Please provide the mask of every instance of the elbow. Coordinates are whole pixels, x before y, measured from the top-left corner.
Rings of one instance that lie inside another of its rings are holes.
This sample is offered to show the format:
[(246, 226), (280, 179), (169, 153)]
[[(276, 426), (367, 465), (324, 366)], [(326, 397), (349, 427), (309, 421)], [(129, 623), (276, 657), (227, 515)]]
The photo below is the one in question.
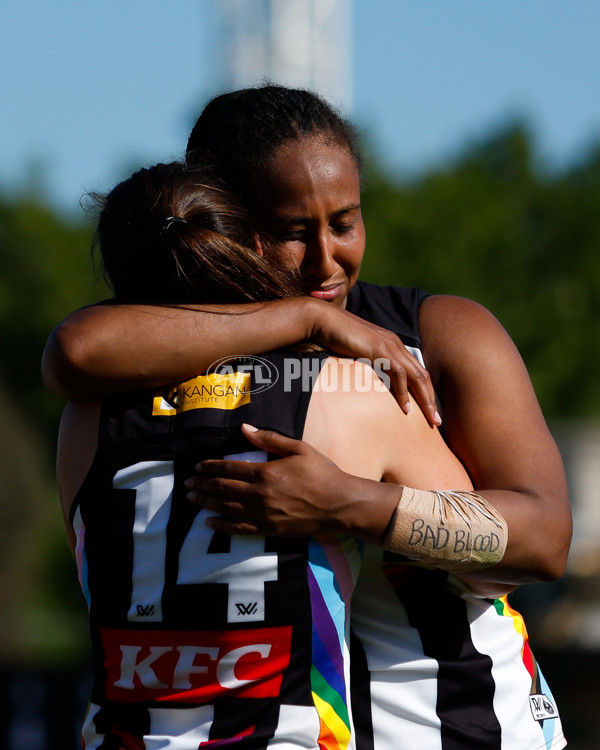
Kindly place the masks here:
[[(560, 579), (565, 572), (567, 563), (569, 544), (560, 544), (547, 546), (542, 550), (537, 550), (530, 547), (525, 555), (517, 553), (518, 560), (511, 554), (507, 553), (501, 563), (498, 573), (493, 576), (492, 580), (511, 583), (519, 586), (525, 584), (552, 583)], [(502, 572), (499, 576), (500, 569)]]
[(532, 570), (532, 580), (527, 582), (540, 583), (552, 583), (560, 579), (564, 573), (566, 568), (566, 557), (565, 560), (559, 559), (555, 559), (550, 562), (545, 562), (537, 566), (537, 569)]
[(89, 359), (84, 338), (75, 332), (68, 322), (63, 322), (50, 334), (43, 352), (41, 364), (41, 371), (42, 379), (47, 389), (54, 394), (63, 398), (77, 398), (80, 394), (80, 382), (84, 368), (84, 363)]
[(555, 550), (551, 558), (545, 559), (539, 569), (538, 574), (538, 578), (539, 582), (546, 582), (550, 583), (559, 580), (565, 572), (567, 564), (569, 548), (570, 544), (566, 544)]
[(566, 570), (572, 535), (572, 520), (570, 515), (560, 524), (560, 531), (555, 530), (552, 534), (540, 535), (540, 541), (537, 546), (537, 555), (531, 567), (535, 582), (551, 583), (556, 581), (562, 577)]

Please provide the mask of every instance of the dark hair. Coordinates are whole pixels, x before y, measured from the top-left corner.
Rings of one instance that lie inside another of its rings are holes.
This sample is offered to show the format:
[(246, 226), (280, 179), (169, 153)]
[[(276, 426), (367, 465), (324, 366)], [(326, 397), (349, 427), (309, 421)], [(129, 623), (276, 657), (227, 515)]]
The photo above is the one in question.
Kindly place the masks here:
[(251, 203), (253, 192), (259, 185), (264, 168), (277, 148), (287, 141), (313, 136), (321, 137), (342, 148), (347, 149), (353, 158), (360, 173), (362, 164), (357, 132), (350, 122), (343, 117), (325, 100), (312, 91), (267, 84), (261, 86), (235, 91), (218, 96), (208, 103), (198, 119), (189, 137), (186, 154), (187, 163), (209, 166), (227, 186), (247, 204)]
[(277, 248), (273, 241), (261, 234), (261, 244), (268, 249), (269, 258), (262, 257), (255, 248), (256, 228), (250, 215), (237, 198), (216, 185), (207, 183), (205, 172), (172, 162), (140, 170), (118, 185), (106, 196), (91, 196), (101, 208), (94, 240), (94, 251), (100, 250), (103, 271), (117, 298), (123, 302), (154, 303), (228, 303), (269, 300), (300, 295), (300, 285), (297, 272), (284, 270), (277, 261)]

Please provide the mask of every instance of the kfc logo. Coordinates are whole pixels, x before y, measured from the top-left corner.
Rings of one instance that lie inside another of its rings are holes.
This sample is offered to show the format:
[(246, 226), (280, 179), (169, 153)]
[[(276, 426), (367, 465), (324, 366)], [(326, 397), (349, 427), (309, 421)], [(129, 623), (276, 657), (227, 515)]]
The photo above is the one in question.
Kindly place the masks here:
[(220, 696), (228, 695), (243, 698), (275, 697), (279, 694), (283, 673), (289, 664), (292, 627), (282, 627), (237, 631), (151, 631), (108, 629), (100, 629), (105, 656), (106, 686), (106, 699), (120, 702), (157, 701), (174, 701), (198, 704), (209, 702)]

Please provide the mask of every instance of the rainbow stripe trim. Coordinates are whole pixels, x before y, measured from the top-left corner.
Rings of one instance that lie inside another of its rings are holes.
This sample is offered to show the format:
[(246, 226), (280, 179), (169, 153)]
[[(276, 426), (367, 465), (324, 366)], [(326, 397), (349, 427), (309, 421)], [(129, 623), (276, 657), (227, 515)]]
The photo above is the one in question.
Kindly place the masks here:
[(346, 677), (344, 670), (344, 654), (346, 647), (346, 627), (347, 603), (353, 590), (355, 581), (349, 556), (353, 551), (360, 557), (358, 550), (352, 541), (352, 550), (337, 538), (311, 540), (309, 547), (309, 565), (308, 578), (311, 600), (313, 624), (313, 661), (311, 669), (311, 687), (314, 704), (320, 719), (320, 734), (318, 742), (321, 750), (345, 750), (350, 742), (351, 731), (347, 700)]
[(506, 595), (494, 601), (494, 606), (499, 615), (511, 618), (514, 629), (522, 639), (523, 643), (521, 651), (521, 655), (524, 665), (531, 677), (532, 681), (532, 692), (539, 690), (538, 670), (537, 663), (530, 647), (528, 634), (525, 623), (522, 616), (510, 606)]
[(91, 595), (89, 590), (88, 575), (88, 563), (85, 548), (85, 534), (86, 528), (81, 516), (80, 508), (77, 508), (73, 521), (73, 527), (76, 537), (75, 555), (78, 573), (78, 577), (81, 588), (89, 609), (91, 605)]
[[(522, 639), (523, 643), (521, 654), (524, 665), (531, 677), (532, 683), (530, 694), (535, 695), (544, 695), (555, 705), (554, 697), (539, 667), (530, 647), (528, 633), (522, 616), (508, 604), (507, 596), (494, 600), (494, 607), (499, 615), (512, 618), (513, 627)], [(560, 747), (564, 746), (564, 737), (560, 724), (556, 727), (556, 722), (551, 719), (559, 717), (557, 716), (541, 722), (545, 745), (546, 748), (551, 748), (560, 743)]]

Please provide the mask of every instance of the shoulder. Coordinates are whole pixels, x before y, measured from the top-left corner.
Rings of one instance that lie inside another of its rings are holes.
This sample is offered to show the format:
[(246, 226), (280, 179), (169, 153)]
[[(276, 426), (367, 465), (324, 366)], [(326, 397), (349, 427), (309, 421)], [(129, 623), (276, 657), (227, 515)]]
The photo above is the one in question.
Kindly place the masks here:
[[(313, 395), (314, 407), (307, 421), (310, 433), (306, 440), (317, 439), (313, 446), (332, 459), (343, 470), (362, 477), (426, 488), (423, 483), (442, 486), (468, 486), (468, 478), (453, 455), (446, 447), (438, 430), (431, 428), (417, 404), (413, 402), (411, 412), (404, 414), (380, 377), (367, 363), (330, 356), (325, 364)], [(460, 470), (460, 480), (455, 479)], [(455, 481), (448, 484), (451, 476)]]
[(447, 295), (432, 295), (423, 301), (419, 311), (419, 322), (423, 340), (424, 349), (430, 350), (433, 346), (453, 346), (471, 343), (479, 338), (482, 333), (502, 335), (507, 336), (506, 332), (491, 312), (478, 302), (462, 297)]
[(369, 364), (347, 358), (329, 357), (323, 366), (314, 387), (307, 416), (304, 439), (335, 462), (344, 471), (366, 478), (380, 479), (382, 474), (382, 460), (378, 453), (381, 449), (381, 435), (400, 410), (386, 386)]
[(391, 405), (398, 408), (384, 381), (385, 373), (376, 371), (369, 362), (342, 357), (330, 356), (326, 361), (316, 382), (313, 397), (318, 399), (320, 407), (331, 411), (335, 410), (341, 420), (350, 421), (360, 418), (371, 419), (374, 412), (382, 412)]
[(478, 361), (488, 366), (498, 359), (505, 361), (506, 357), (521, 359), (509, 335), (492, 313), (482, 305), (470, 299), (448, 295), (433, 295), (424, 300), (419, 311), (419, 321), (424, 359), (434, 381), (437, 375), (457, 367), (471, 367)]
[(421, 323), (433, 324), (438, 317), (446, 318), (451, 317), (454, 321), (459, 320), (466, 322), (471, 322), (474, 320), (483, 319), (496, 320), (490, 311), (481, 304), (471, 299), (459, 296), (438, 294), (439, 295), (428, 295), (422, 302), (419, 312)]

